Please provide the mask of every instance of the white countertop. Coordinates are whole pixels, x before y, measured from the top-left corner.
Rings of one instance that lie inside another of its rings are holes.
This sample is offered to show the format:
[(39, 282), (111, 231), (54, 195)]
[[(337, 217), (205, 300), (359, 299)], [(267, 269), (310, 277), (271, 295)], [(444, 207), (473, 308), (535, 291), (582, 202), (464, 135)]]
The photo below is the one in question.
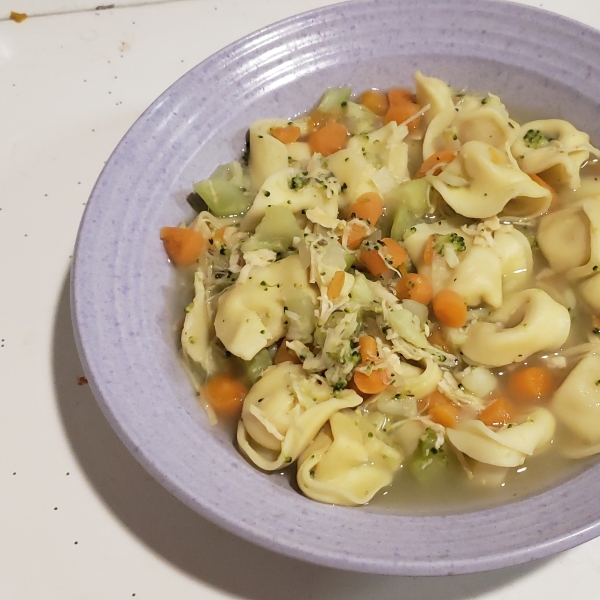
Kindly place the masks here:
[[(149, 476), (122, 445), (103, 416), (86, 385), (78, 385), (82, 374), (71, 330), (68, 281), (70, 261), (78, 225), (86, 200), (105, 161), (123, 134), (153, 99), (186, 71), (223, 46), (265, 25), (298, 12), (332, 3), (324, 0), (308, 0), (300, 4), (278, 0), (114, 1), (117, 7), (95, 10), (97, 4), (113, 4), (108, 0), (0, 0), (0, 379), (0, 600), (192, 599), (305, 600), (441, 600), (600, 599), (600, 538), (543, 561), (488, 573), (438, 578), (373, 576), (332, 570), (281, 557), (224, 532), (181, 504)], [(550, 0), (542, 2), (525, 1), (600, 28), (600, 4), (595, 0)], [(31, 14), (20, 25), (7, 19), (11, 10)]]

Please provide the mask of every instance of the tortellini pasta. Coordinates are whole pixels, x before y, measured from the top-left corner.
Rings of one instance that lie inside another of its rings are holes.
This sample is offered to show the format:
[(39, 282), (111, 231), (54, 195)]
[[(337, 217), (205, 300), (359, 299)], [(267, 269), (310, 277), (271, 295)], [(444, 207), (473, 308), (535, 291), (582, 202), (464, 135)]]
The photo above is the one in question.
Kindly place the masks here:
[(590, 354), (582, 359), (571, 372), (553, 396), (551, 407), (560, 422), (564, 424), (580, 439), (582, 443), (589, 446), (600, 444), (600, 354)]
[(455, 106), (453, 102), (444, 102), (444, 108), (432, 120), (423, 139), (423, 159), (428, 158), (438, 152), (445, 151), (457, 151), (465, 142), (476, 141), (483, 142), (499, 149), (503, 150), (514, 142), (518, 134), (518, 125), (509, 118), (506, 108), (497, 96), (489, 94), (485, 99), (466, 95), (458, 101)]
[(572, 188), (578, 188), (580, 184), (580, 177), (579, 172), (584, 162), (588, 160), (591, 151), (598, 153), (590, 144), (588, 134), (577, 130), (573, 125), (566, 121), (557, 119), (549, 119), (529, 122), (521, 126), (517, 138), (511, 149), (514, 156), (523, 172), (535, 174), (544, 173), (553, 180), (554, 184), (565, 184)]
[(535, 182), (516, 165), (506, 152), (484, 142), (474, 140), (463, 144), (454, 160), (438, 175), (432, 174), (427, 177), (432, 186), (438, 191), (448, 205), (460, 215), (471, 218), (482, 219), (498, 215), (507, 219), (530, 218), (538, 216), (546, 212), (551, 202), (551, 194), (549, 190)]
[(544, 350), (557, 350), (564, 344), (569, 334), (571, 321), (568, 309), (555, 301), (545, 292), (539, 289), (530, 289), (519, 292), (508, 297), (501, 308), (490, 314), (488, 321), (476, 320), (468, 326), (465, 340), (461, 345), (461, 351), (470, 361), (489, 367), (497, 367), (523, 361), (535, 353)]
[[(533, 259), (530, 244), (522, 233), (510, 226), (499, 226), (495, 232), (487, 232), (486, 223), (476, 224), (464, 230), (452, 227), (443, 221), (431, 224), (420, 224), (414, 227), (415, 231), (406, 238), (405, 243), (408, 253), (420, 272), (431, 278), (434, 292), (446, 288), (454, 290), (464, 298), (468, 306), (479, 306), (482, 302), (498, 309), (502, 304), (503, 294), (518, 291), (526, 286), (532, 274)], [(430, 265), (425, 265), (423, 261), (425, 244), (430, 236), (434, 236), (434, 256)], [(487, 238), (477, 235), (480, 229), (488, 233)], [(473, 236), (478, 238), (476, 243)]]
[(259, 190), (251, 207), (242, 219), (241, 228), (247, 231), (253, 230), (264, 216), (266, 209), (271, 206), (284, 206), (296, 213), (309, 209), (318, 208), (324, 213), (332, 217), (337, 217), (340, 185), (330, 172), (323, 169), (318, 169), (313, 172), (302, 171), (293, 167), (287, 168), (287, 164), (285, 169), (273, 173), (266, 179)]
[(299, 489), (308, 499), (347, 506), (370, 504), (392, 484), (402, 495), (416, 484), (438, 479), (435, 489), (458, 485), (469, 495), (473, 486), (514, 487), (516, 468), (562, 454), (574, 458), (600, 453), (600, 190), (596, 150), (587, 135), (561, 119), (516, 123), (498, 96), (453, 89), (445, 81), (415, 73), (415, 94), (400, 87), (386, 94), (372, 89), (355, 98), (347, 87), (329, 88), (312, 113), (292, 119), (262, 119), (249, 126), (249, 157), (220, 167), (193, 189), (209, 205), (188, 227), (160, 233), (170, 258), (193, 274), (194, 300), (187, 306), (180, 340), (190, 374), (210, 420), (237, 419), (236, 445), (250, 463), (265, 472), (291, 471)]
[(503, 467), (514, 467), (522, 465), (526, 458), (551, 441), (555, 430), (555, 419), (550, 411), (539, 406), (521, 423), (494, 431), (478, 420), (465, 421), (446, 431), (448, 438), (455, 448), (472, 458), (482, 463)]
[(239, 446), (252, 462), (262, 469), (272, 471), (286, 466), (296, 460), (331, 416), (340, 410), (357, 406), (363, 401), (355, 392), (348, 390), (335, 393), (325, 382), (314, 378), (307, 378), (301, 366), (286, 362), (268, 368), (261, 379), (254, 385), (245, 399), (241, 417), (237, 431), (237, 439)]
[(286, 314), (285, 295), (293, 292), (302, 294), (306, 301), (316, 306), (316, 294), (309, 284), (306, 272), (302, 265), (298, 255), (291, 255), (267, 266), (254, 268), (247, 280), (241, 283), (236, 283), (225, 291), (218, 300), (218, 307), (215, 318), (215, 330), (218, 337), (228, 351), (245, 360), (251, 360), (261, 349), (265, 348), (285, 335), (289, 324)]
[(362, 423), (363, 418), (359, 415), (346, 411), (341, 411), (332, 415), (329, 421), (330, 433), (326, 431), (320, 433), (304, 452), (299, 461), (297, 479), (299, 487), (308, 497), (321, 502), (343, 505), (365, 504), (382, 488), (390, 484), (394, 473), (400, 467), (403, 457), (399, 451), (382, 440), (369, 428)]
[(404, 139), (408, 133), (406, 126), (399, 126), (393, 121), (383, 127), (366, 135), (356, 135), (348, 143), (347, 147), (328, 158), (327, 166), (338, 180), (345, 183), (345, 196), (349, 201), (353, 201), (363, 193), (372, 192), (378, 192), (383, 195), (387, 193), (397, 185), (410, 179), (408, 168), (408, 147)]
[(546, 215), (541, 219), (538, 234), (538, 240), (539, 246), (553, 271), (566, 274), (569, 279), (580, 279), (594, 274), (600, 267), (600, 196), (594, 199), (586, 200), (569, 207)]
[[(253, 188), (258, 190), (270, 176), (288, 167), (288, 157), (290, 153), (284, 143), (271, 135), (271, 129), (278, 127), (284, 127), (289, 123), (283, 119), (265, 119), (253, 123), (249, 129), (249, 144), (250, 148), (249, 171)], [(293, 157), (297, 158), (297, 149), (292, 151)]]

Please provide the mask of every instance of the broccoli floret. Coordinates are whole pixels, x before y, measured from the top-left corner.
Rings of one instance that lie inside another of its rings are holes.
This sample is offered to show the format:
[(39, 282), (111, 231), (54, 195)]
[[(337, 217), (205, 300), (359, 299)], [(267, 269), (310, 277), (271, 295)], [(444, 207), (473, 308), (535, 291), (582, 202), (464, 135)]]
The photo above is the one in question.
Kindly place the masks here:
[(435, 242), (434, 248), (440, 256), (444, 256), (444, 247), (448, 244), (450, 244), (456, 253), (462, 252), (466, 250), (465, 239), (457, 234), (453, 232), (453, 233), (438, 236)]
[(523, 137), (526, 146), (530, 148), (537, 149), (545, 147), (550, 143), (553, 139), (546, 136), (539, 130), (529, 129)]
[(292, 177), (289, 184), (290, 189), (296, 190), (301, 189), (306, 186), (309, 182), (309, 177), (303, 173), (303, 174)]

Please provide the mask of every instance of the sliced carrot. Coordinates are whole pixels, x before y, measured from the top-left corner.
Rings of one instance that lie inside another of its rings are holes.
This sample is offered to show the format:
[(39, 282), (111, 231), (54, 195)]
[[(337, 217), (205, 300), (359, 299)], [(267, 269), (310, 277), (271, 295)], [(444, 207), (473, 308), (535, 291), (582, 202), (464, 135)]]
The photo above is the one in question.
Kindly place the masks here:
[(362, 335), (358, 341), (360, 354), (362, 363), (366, 363), (375, 361), (378, 358), (377, 343), (374, 337), (369, 335)]
[(353, 380), (357, 388), (362, 392), (370, 395), (378, 393), (384, 390), (389, 385), (389, 376), (386, 370), (373, 370), (369, 375), (360, 371), (355, 371), (353, 378)]
[(434, 243), (435, 237), (434, 235), (430, 235), (427, 240), (425, 244), (423, 257), (423, 261), (425, 265), (431, 265), (433, 261), (434, 251)]
[[(398, 268), (408, 259), (408, 255), (405, 249), (397, 242), (391, 238), (384, 238), (377, 243), (381, 246), (380, 251), (377, 249), (365, 249), (361, 251), (359, 258), (366, 268), (375, 276), (380, 276), (391, 271), (390, 266)], [(382, 252), (386, 259), (381, 257)]]
[(441, 172), (441, 166), (451, 162), (456, 158), (456, 154), (450, 151), (441, 151), (432, 155), (424, 161), (415, 174), (414, 179), (424, 178), (426, 174), (437, 165), (440, 165), (440, 168), (435, 170), (432, 174), (437, 175)]
[(404, 88), (393, 88), (388, 91), (388, 98), (390, 106), (392, 106), (405, 103), (407, 101), (414, 102), (414, 96), (411, 90)]
[(233, 417), (239, 415), (242, 408), (242, 402), (248, 392), (247, 388), (237, 379), (232, 375), (228, 373), (222, 373), (216, 375), (209, 379), (204, 387), (204, 392), (209, 403), (216, 413), (225, 417)]
[(408, 253), (397, 241), (391, 238), (384, 238), (379, 242), (384, 246), (383, 251), (386, 263), (396, 268), (405, 263), (408, 258)]
[(418, 400), (418, 406), (421, 411), (425, 411), (439, 405), (446, 405), (452, 403), (450, 399), (443, 393), (436, 389), (432, 392), (424, 397)]
[(554, 379), (552, 373), (548, 370), (542, 367), (534, 367), (521, 368), (511, 375), (509, 382), (509, 390), (515, 399), (529, 401), (543, 398), (551, 392), (554, 386)]
[[(386, 124), (394, 121), (399, 124), (403, 123), (408, 119), (419, 113), (420, 109), (419, 105), (409, 100), (406, 100), (401, 103), (391, 104), (383, 119), (384, 123)], [(417, 117), (407, 124), (408, 129), (412, 131), (418, 127), (421, 117)]]
[(366, 229), (357, 223), (353, 223), (349, 225), (350, 229), (347, 239), (347, 249), (354, 250), (358, 248), (367, 235)]
[(367, 221), (372, 227), (376, 224), (383, 212), (384, 203), (380, 195), (374, 192), (367, 192), (358, 197), (349, 207), (347, 211), (349, 218), (358, 218)]
[(373, 249), (365, 249), (360, 252), (359, 259), (370, 273), (376, 276), (380, 276), (391, 271), (377, 250)]
[(433, 407), (429, 410), (428, 416), (432, 421), (441, 425), (447, 428), (452, 428), (458, 423), (459, 411), (457, 407), (451, 404), (446, 405), (440, 405)]
[(366, 90), (360, 97), (359, 102), (378, 116), (384, 116), (389, 107), (389, 102), (386, 95), (376, 90)]
[(206, 246), (206, 240), (202, 234), (193, 230), (176, 227), (163, 227), (160, 232), (160, 236), (167, 254), (173, 263), (180, 266), (185, 266), (190, 265), (195, 262)]
[(298, 356), (287, 347), (285, 338), (283, 339), (277, 349), (274, 359), (274, 364), (279, 364), (285, 362), (291, 362), (295, 364), (301, 364), (301, 361)]
[(328, 286), (327, 291), (328, 297), (332, 300), (336, 299), (340, 294), (342, 290), (345, 280), (345, 272), (339, 269), (334, 275)]
[(363, 400), (368, 398), (371, 394), (361, 391), (356, 385), (354, 381), (354, 378), (351, 378), (347, 385), (347, 388), (352, 390), (356, 392)]
[(421, 410), (426, 411), (431, 420), (446, 427), (453, 427), (458, 422), (459, 410), (448, 397), (438, 390), (434, 391), (418, 401), (418, 405)]
[(313, 153), (319, 153), (323, 156), (328, 156), (346, 147), (348, 139), (348, 129), (342, 124), (334, 121), (328, 123), (310, 135), (308, 141), (310, 148)]
[(502, 396), (496, 399), (484, 409), (477, 414), (477, 419), (481, 421), (486, 425), (492, 427), (497, 427), (504, 426), (515, 421), (518, 413), (517, 409), (512, 402)]
[(274, 137), (280, 141), (285, 144), (289, 144), (297, 141), (301, 135), (301, 131), (299, 127), (289, 125), (291, 126), (279, 127), (274, 127), (270, 129), (270, 134)]
[(551, 203), (547, 211), (552, 211), (557, 209), (559, 202), (559, 198), (557, 193), (555, 189), (549, 184), (536, 174), (529, 174), (529, 177), (536, 183), (542, 187), (548, 190), (551, 194)]
[(432, 298), (432, 304), (434, 313), (439, 320), (447, 326), (456, 328), (461, 327), (466, 323), (467, 317), (467, 307), (465, 302), (461, 296), (455, 291), (448, 289), (442, 289)]
[(410, 299), (425, 305), (427, 305), (431, 302), (433, 295), (433, 289), (431, 281), (427, 276), (415, 273), (411, 273), (401, 278), (396, 287), (396, 294), (399, 299)]

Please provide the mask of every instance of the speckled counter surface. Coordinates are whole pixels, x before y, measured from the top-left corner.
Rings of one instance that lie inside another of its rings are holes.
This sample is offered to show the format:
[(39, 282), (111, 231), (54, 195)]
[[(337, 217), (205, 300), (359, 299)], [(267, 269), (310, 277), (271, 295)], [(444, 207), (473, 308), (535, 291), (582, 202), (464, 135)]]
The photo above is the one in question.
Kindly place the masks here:
[[(591, 600), (600, 598), (600, 539), (549, 559), (495, 572), (444, 578), (381, 577), (335, 571), (282, 557), (242, 541), (210, 524), (174, 499), (137, 464), (111, 430), (83, 380), (70, 323), (68, 283), (70, 261), (78, 225), (87, 197), (107, 157), (126, 130), (156, 96), (188, 69), (228, 43), (267, 24), (300, 11), (330, 4), (322, 0), (294, 3), (281, 0), (191, 0), (176, 2), (116, 2), (116, 7), (95, 10), (99, 0), (0, 0), (0, 407), (0, 600), (160, 599), (357, 600), (368, 597), (380, 600), (465, 600), (469, 598), (500, 600), (572, 598)], [(600, 28), (600, 5), (593, 0), (527, 2)], [(20, 25), (7, 19), (11, 9), (32, 15)]]

